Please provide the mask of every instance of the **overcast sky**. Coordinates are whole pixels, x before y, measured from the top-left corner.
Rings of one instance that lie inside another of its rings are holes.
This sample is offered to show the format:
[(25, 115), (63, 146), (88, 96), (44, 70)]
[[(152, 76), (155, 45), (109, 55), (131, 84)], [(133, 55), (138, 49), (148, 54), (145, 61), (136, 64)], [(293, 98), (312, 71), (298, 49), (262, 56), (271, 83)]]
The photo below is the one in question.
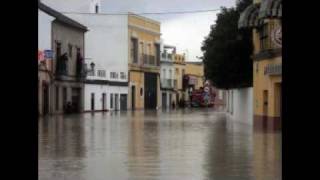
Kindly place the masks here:
[[(210, 30), (210, 26), (215, 22), (217, 12), (194, 13), (190, 14), (150, 15), (143, 15), (161, 22), (161, 28), (162, 38), (165, 44), (174, 45), (177, 47), (177, 51), (181, 53), (187, 50), (189, 55), (187, 60), (194, 61), (198, 60), (195, 56), (202, 56), (201, 47), (202, 42), (208, 34)], [(102, 0), (101, 9), (102, 13), (135, 12), (133, 13), (152, 12), (168, 12), (201, 10), (218, 9), (223, 6), (228, 7), (235, 6), (235, 0)]]

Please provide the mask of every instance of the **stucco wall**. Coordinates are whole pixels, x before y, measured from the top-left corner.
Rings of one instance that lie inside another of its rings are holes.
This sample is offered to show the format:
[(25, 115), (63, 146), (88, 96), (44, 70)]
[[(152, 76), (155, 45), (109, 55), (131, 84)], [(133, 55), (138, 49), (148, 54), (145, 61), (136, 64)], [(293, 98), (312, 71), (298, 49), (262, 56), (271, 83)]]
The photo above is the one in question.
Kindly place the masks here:
[[(115, 94), (118, 94), (118, 110), (120, 110), (120, 94), (127, 94), (128, 92), (127, 87), (111, 86), (103, 85), (89, 84), (85, 84), (84, 88), (85, 90), (85, 99), (84, 110), (87, 111), (91, 111), (91, 93), (94, 93), (95, 99), (95, 110), (102, 110), (102, 94), (105, 93), (106, 95), (106, 104), (105, 106), (107, 110), (114, 110), (115, 108), (116, 107), (111, 108), (110, 101), (111, 92), (113, 95), (114, 93), (113, 98), (115, 98)], [(113, 104), (115, 105), (115, 100), (113, 100)]]
[[(83, 56), (84, 52), (84, 32), (78, 29), (68, 26), (57, 21), (53, 21), (55, 22), (52, 25), (52, 29), (53, 33), (52, 38), (53, 36), (52, 46), (55, 52), (56, 45), (56, 41), (60, 42), (61, 44), (61, 55), (65, 54), (63, 53), (68, 53), (68, 45), (71, 44), (73, 48), (72, 55), (71, 59), (68, 55), (68, 75), (75, 76), (76, 74), (76, 47), (80, 48), (80, 51)], [(54, 57), (53, 64), (53, 72), (55, 72), (56, 64), (56, 57)]]
[(281, 64), (282, 62), (282, 58), (280, 57), (276, 57), (278, 58), (264, 60), (260, 61), (255, 61), (253, 65), (254, 75), (253, 81), (254, 87), (254, 114), (256, 115), (260, 115), (260, 116), (264, 115), (263, 110), (263, 98), (263, 91), (266, 90), (268, 91), (268, 116), (275, 117), (280, 116), (280, 113), (278, 109), (279, 104), (280, 103), (276, 101), (281, 97), (278, 97), (279, 95), (275, 89), (276, 87), (275, 88), (276, 83), (281, 83), (283, 78), (279, 75), (266, 75), (264, 74), (264, 70), (267, 65), (274, 64)]
[(233, 120), (249, 124), (253, 124), (253, 88), (251, 87), (249, 88), (245, 88), (228, 90), (227, 93), (227, 105), (226, 103), (227, 111)]
[[(92, 14), (64, 14), (70, 17), (87, 26), (89, 30), (85, 36), (85, 53), (86, 63), (89, 64), (94, 61), (95, 67), (98, 71), (98, 69), (106, 70), (106, 78), (101, 78), (103, 79), (126, 82), (127, 78), (125, 79), (120, 79), (120, 72), (124, 72), (128, 78), (128, 32), (127, 17), (125, 16), (107, 16)], [(119, 73), (119, 79), (110, 79), (110, 71)], [(100, 78), (94, 77), (88, 77), (88, 79), (98, 79)]]

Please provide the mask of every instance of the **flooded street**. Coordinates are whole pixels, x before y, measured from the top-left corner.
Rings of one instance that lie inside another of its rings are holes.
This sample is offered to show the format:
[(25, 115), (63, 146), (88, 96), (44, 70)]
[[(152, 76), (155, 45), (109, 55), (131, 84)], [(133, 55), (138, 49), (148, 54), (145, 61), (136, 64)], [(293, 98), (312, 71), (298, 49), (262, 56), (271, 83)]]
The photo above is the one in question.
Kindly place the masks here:
[(193, 109), (195, 110), (151, 111), (91, 113), (74, 115), (48, 117), (39, 120), (39, 180), (46, 180), (160, 180), (176, 180), (181, 179), (192, 180), (281, 180), (281, 132), (255, 132), (250, 125), (239, 123), (226, 119), (223, 113), (204, 109)]

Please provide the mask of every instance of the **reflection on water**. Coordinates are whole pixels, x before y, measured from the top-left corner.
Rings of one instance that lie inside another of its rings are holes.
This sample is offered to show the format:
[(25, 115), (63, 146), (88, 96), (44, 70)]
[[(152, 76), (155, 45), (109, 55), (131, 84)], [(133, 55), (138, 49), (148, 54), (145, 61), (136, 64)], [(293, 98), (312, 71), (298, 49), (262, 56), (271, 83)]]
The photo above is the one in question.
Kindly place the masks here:
[(196, 110), (115, 112), (62, 116), (40, 119), (39, 124), (39, 179), (95, 180), (116, 179), (134, 180), (155, 179), (175, 180), (180, 179), (249, 180), (274, 180), (281, 179), (281, 133), (256, 132), (248, 125), (234, 122), (225, 118), (224, 114), (203, 109)]

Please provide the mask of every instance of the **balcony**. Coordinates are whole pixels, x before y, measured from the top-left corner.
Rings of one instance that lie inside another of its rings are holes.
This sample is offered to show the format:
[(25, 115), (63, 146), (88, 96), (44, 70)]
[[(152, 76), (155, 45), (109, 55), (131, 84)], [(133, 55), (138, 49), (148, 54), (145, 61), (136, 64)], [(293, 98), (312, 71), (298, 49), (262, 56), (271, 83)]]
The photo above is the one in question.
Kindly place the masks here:
[(177, 80), (175, 78), (174, 83), (174, 89), (177, 89), (178, 87)]
[(167, 53), (162, 53), (161, 56), (161, 61), (166, 62), (173, 62), (172, 55), (173, 54)]
[(164, 88), (170, 88), (170, 89), (174, 88), (173, 82), (175, 81), (172, 79), (162, 79), (161, 82), (161, 87)]
[(157, 64), (155, 56), (151, 55), (143, 54), (142, 59), (143, 65), (146, 66), (158, 66), (158, 62)]

